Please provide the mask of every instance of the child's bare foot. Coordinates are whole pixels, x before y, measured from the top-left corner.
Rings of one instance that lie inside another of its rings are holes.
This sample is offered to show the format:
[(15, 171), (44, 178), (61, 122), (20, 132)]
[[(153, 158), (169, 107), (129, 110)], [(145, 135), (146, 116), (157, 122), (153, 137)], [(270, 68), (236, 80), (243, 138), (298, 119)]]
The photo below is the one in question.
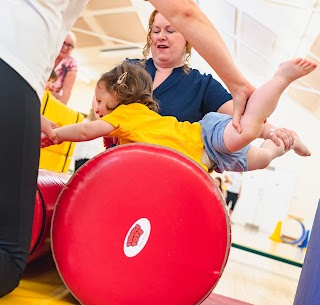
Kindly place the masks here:
[(281, 63), (274, 77), (283, 82), (287, 86), (292, 82), (299, 78), (308, 74), (314, 70), (317, 66), (317, 64), (311, 61), (305, 59), (299, 58)]
[(293, 143), (292, 148), (295, 152), (297, 154), (301, 156), (310, 156), (311, 154), (311, 153), (307, 147), (303, 144), (297, 134), (293, 131), (290, 132), (293, 134), (294, 140), (294, 145)]
[(255, 89), (249, 82), (247, 85), (243, 87), (238, 89), (237, 91), (232, 93), (233, 101), (233, 118), (232, 123), (234, 127), (240, 133), (242, 132), (241, 128), (240, 121), (243, 114), (245, 110), (248, 99)]

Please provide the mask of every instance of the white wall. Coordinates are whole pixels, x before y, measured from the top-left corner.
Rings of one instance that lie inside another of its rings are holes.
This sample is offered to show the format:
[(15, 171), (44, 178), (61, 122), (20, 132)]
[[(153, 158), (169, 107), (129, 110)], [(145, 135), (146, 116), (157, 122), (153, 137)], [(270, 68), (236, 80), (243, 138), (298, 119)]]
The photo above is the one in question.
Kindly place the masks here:
[(71, 97), (68, 103), (68, 106), (76, 111), (88, 114), (92, 106), (92, 99), (94, 95), (96, 82), (92, 81), (89, 83), (85, 82), (81, 80), (76, 80), (75, 84), (73, 88)]

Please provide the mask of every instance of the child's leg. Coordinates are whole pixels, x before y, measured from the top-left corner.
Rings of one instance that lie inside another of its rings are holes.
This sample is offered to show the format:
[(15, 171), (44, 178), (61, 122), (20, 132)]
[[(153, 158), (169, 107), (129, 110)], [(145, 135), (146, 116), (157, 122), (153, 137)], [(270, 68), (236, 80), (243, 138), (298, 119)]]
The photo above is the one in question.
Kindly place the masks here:
[(227, 149), (232, 152), (236, 151), (248, 144), (253, 140), (259, 137), (261, 133), (265, 119), (272, 114), (276, 107), (279, 99), (284, 90), (288, 87), (291, 82), (311, 72), (316, 68), (316, 64), (307, 60), (299, 58), (282, 63), (272, 79), (254, 91), (248, 101), (246, 109), (241, 119), (242, 132), (240, 135), (230, 123), (226, 126), (224, 134), (224, 140)]
[[(264, 141), (260, 147), (251, 146), (247, 154), (248, 167), (248, 171), (266, 168), (271, 162), (274, 159), (281, 156), (287, 152), (284, 148), (284, 145), (282, 141), (280, 146), (277, 146), (273, 141), (268, 139)], [(303, 144), (297, 134), (292, 131), (294, 135), (294, 143), (292, 148), (298, 155), (303, 156), (310, 156), (310, 152), (307, 147)]]

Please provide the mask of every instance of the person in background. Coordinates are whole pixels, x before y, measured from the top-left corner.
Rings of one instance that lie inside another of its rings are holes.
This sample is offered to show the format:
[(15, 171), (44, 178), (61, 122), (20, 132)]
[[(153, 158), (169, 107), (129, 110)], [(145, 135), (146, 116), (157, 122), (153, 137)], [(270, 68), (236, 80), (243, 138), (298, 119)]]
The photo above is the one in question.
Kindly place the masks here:
[(51, 91), (54, 83), (57, 81), (57, 75), (55, 71), (53, 70), (51, 73), (51, 74), (49, 78), (46, 83), (46, 90), (47, 90)]
[(76, 42), (76, 37), (73, 32), (70, 31), (66, 37), (64, 41), (61, 49), (55, 61), (54, 67), (54, 71), (57, 75), (57, 80), (53, 83), (51, 87), (51, 91), (54, 97), (61, 101), (66, 106), (70, 98), (73, 87), (76, 79), (78, 68), (77, 62), (75, 58), (71, 56), (72, 50), (74, 49)]
[[(184, 121), (195, 122), (201, 120), (208, 112), (215, 112), (232, 115), (234, 102), (233, 98), (225, 89), (221, 84), (210, 75), (202, 74), (197, 70), (190, 67), (188, 62), (191, 55), (191, 44), (163, 15), (155, 9), (150, 16), (148, 28), (147, 41), (143, 51), (145, 59), (145, 67), (151, 76), (153, 81), (153, 93), (154, 97), (160, 104), (159, 114), (174, 116), (180, 121)], [(276, 128), (267, 121), (260, 136), (265, 139), (271, 139), (278, 146), (282, 140), (287, 150), (292, 145), (294, 136), (292, 132), (284, 128)], [(210, 59), (217, 65), (218, 57)], [(128, 59), (129, 62), (136, 62), (141, 60), (132, 59)], [(200, 37), (203, 33), (196, 31)], [(150, 51), (152, 56), (148, 58)], [(223, 66), (223, 61), (219, 63)]]
[(223, 185), (223, 183), (221, 177), (217, 176), (215, 178), (214, 176), (214, 181), (219, 189), (223, 197), (224, 199), (226, 195), (226, 191)]
[(236, 172), (224, 172), (224, 175), (226, 187), (226, 196), (225, 198), (227, 206), (229, 210), (229, 211), (230, 218), (233, 212), (237, 202), (240, 197), (242, 186), (243, 177), (242, 173)]
[[(77, 170), (84, 164), (89, 160), (94, 157), (98, 154), (103, 151), (103, 139), (101, 138), (97, 138), (90, 141), (80, 142), (76, 144), (75, 149), (73, 155), (73, 157), (75, 161), (75, 171)], [(91, 108), (89, 114), (85, 120), (86, 122), (94, 121), (97, 119), (94, 112), (93, 108)]]

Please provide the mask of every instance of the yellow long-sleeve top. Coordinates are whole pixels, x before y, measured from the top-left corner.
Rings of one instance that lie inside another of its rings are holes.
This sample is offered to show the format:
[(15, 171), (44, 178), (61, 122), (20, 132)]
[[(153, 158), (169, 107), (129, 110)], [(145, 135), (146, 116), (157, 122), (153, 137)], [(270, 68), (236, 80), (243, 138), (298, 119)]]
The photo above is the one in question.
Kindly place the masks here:
[(120, 145), (125, 144), (139, 142), (161, 145), (176, 150), (189, 157), (198, 163), (206, 170), (208, 170), (206, 166), (201, 162), (201, 159), (204, 147), (201, 134), (201, 125), (197, 122), (193, 123), (187, 122), (179, 122), (175, 117), (169, 116), (162, 116), (151, 110), (145, 105), (137, 103), (126, 105), (120, 105), (111, 113), (101, 118), (112, 125), (117, 129), (108, 135), (120, 138)]

